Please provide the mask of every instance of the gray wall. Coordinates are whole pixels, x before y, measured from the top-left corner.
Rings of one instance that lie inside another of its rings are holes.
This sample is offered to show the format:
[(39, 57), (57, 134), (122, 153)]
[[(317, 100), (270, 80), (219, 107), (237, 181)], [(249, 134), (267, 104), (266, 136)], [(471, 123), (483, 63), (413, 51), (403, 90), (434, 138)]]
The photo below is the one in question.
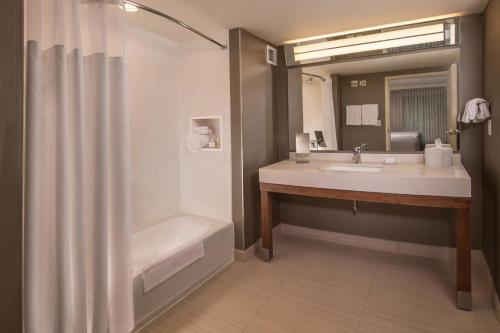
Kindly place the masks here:
[[(385, 151), (385, 77), (386, 73), (374, 73), (349, 76), (343, 76), (340, 78), (341, 94), (341, 103), (342, 121), (339, 123), (342, 127), (342, 145), (340, 150), (351, 150), (355, 147), (359, 146), (364, 143), (368, 143), (369, 150), (381, 151)], [(359, 105), (361, 104), (379, 104), (379, 118), (382, 122), (382, 126), (348, 126), (345, 124), (346, 114), (346, 105)], [(367, 80), (367, 87), (362, 87), (352, 88), (350, 85), (350, 80)]]
[(500, 266), (499, 229), (500, 215), (499, 217), (500, 198), (499, 194), (500, 174), (500, 156), (498, 147), (500, 140), (499, 129), (500, 131), (500, 106), (499, 108), (500, 99), (500, 0), (491, 0), (485, 12), (484, 47), (484, 96), (488, 96), (492, 98), (492, 135), (488, 136), (485, 129), (483, 152), (484, 169), (483, 180), (484, 192), (483, 201), (483, 250), (495, 282), (497, 292), (500, 291), (500, 274), (497, 273)]
[(277, 86), (272, 80), (275, 75), (276, 67), (267, 64), (265, 57), (266, 51), (266, 46), (271, 44), (241, 29), (237, 28), (230, 31), (230, 54), (231, 116), (233, 195), (233, 220), (235, 224), (235, 245), (237, 249), (246, 249), (260, 237), (260, 195), (258, 177), (258, 169), (263, 166), (271, 164), (277, 161), (279, 156), (278, 143), (277, 100), (273, 93)]
[(295, 151), (295, 133), (303, 133), (303, 114), (302, 75), (302, 68), (296, 69), (289, 69), (287, 74), (288, 90), (286, 93), (288, 94), (288, 102), (289, 136), (289, 149)]
[(357, 215), (352, 214), (353, 201), (347, 201), (287, 196), (280, 196), (280, 218), (283, 223), (349, 234), (414, 243), (418, 243), (441, 246), (454, 244), (454, 226), (451, 222), (452, 218), (452, 212), (446, 209), (426, 208), (396, 205), (388, 205), (360, 202), (358, 206), (359, 210)]
[[(454, 222), (451, 211), (444, 209), (400, 207), (391, 205), (361, 203), (358, 215), (352, 215), (352, 202), (296, 197), (280, 196), (280, 221), (285, 223), (345, 233), (385, 239), (442, 246), (454, 246)], [(459, 110), (462, 110), (468, 99), (482, 95), (481, 75), (482, 71), (482, 15), (474, 15), (460, 18), (459, 23), (460, 56), (459, 75)], [(482, 193), (482, 164), (481, 160), (482, 126), (475, 126), (464, 130), (461, 142), (461, 151), (463, 162), (472, 178), (472, 189), (473, 193), (472, 206), (472, 236), (473, 248), (481, 248), (482, 220), (482, 208), (481, 203)]]
[(0, 332), (22, 332), (22, 326), (22, 171), (23, 135), (23, 1), (13, 0), (1, 0), (0, 5), (0, 119), (0, 264), (2, 268), (0, 276)]
[[(460, 49), (459, 78), (459, 100), (458, 107), (460, 112), (464, 109), (465, 105), (470, 99), (482, 96), (483, 21), (483, 14), (460, 17), (459, 22), (459, 36), (461, 45)], [(482, 126), (473, 125), (469, 127), (464, 127), (460, 139), (460, 150), (462, 158), (462, 162), (471, 177), (472, 183), (472, 234), (473, 246), (477, 249), (481, 247), (482, 231), (482, 142), (483, 130)]]

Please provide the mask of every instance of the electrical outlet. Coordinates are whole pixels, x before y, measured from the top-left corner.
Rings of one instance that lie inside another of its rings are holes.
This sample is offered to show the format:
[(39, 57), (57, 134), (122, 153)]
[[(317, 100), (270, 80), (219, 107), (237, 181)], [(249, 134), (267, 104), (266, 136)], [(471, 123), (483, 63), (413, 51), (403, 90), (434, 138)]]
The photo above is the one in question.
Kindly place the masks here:
[(356, 88), (360, 85), (359, 84), (358, 80), (354, 80), (350, 81), (350, 84), (352, 88)]
[(492, 121), (493, 120), (489, 119), (487, 124), (488, 130), (488, 136), (491, 136), (492, 134)]

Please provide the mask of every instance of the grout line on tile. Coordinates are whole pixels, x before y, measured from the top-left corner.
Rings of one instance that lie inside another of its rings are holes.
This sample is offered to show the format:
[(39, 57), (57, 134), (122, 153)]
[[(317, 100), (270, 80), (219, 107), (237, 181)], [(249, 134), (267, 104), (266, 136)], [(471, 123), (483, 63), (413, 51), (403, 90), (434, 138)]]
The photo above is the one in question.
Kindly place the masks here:
[(380, 268), (380, 260), (377, 260), (375, 272), (372, 275), (370, 281), (370, 287), (366, 297), (363, 305), (363, 309), (360, 316), (358, 323), (356, 327), (356, 332), (360, 331), (359, 330), (359, 327), (361, 323), (365, 313), (366, 309), (366, 305), (369, 299), (373, 289), (375, 278)]
[(282, 282), (278, 288), (273, 292), (265, 303), (256, 312), (252, 319), (248, 321), (248, 322), (243, 328), (241, 332), (245, 332), (247, 328), (263, 310), (265, 307), (275, 296), (283, 287), (288, 280), (295, 274), (298, 269), (299, 268), (294, 268), (292, 272), (290, 272)]

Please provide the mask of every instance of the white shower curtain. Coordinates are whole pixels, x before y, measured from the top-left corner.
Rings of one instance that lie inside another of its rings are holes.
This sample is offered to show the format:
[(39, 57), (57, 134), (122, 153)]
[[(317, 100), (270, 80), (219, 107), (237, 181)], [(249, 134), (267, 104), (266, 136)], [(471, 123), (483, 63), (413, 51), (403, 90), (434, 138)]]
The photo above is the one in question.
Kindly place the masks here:
[(86, 332), (130, 332), (133, 327), (130, 191), (129, 186), (129, 155), (126, 65), (125, 53), (124, 14), (119, 1), (107, 0), (30, 0), (26, 2), (28, 25), (26, 91), (27, 134), (26, 155), (25, 248), (25, 327), (27, 333)]
[(323, 124), (324, 124), (323, 133), (327, 146), (327, 150), (338, 150), (337, 138), (333, 99), (332, 81), (330, 77), (326, 77), (325, 81), (321, 83), (322, 112)]

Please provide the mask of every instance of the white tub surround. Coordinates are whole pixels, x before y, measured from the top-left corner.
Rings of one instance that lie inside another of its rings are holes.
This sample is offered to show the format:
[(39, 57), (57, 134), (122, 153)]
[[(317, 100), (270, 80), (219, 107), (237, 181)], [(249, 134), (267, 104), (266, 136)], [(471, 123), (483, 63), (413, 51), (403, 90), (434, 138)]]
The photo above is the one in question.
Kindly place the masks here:
[[(233, 223), (229, 221), (223, 221), (185, 214), (181, 214), (164, 221), (140, 230), (133, 235), (134, 281), (134, 308), (136, 331), (179, 301), (233, 261), (234, 256), (234, 236)], [(151, 267), (160, 275), (154, 275), (151, 279), (145, 277)], [(200, 245), (203, 250), (203, 255), (200, 255)], [(187, 257), (182, 257), (183, 252)]]
[[(313, 154), (311, 162), (307, 164), (297, 164), (295, 160), (287, 160), (259, 169), (259, 175), (261, 196), (262, 246), (265, 257), (269, 260), (273, 255), (272, 232), (272, 195), (276, 193), (314, 197), (393, 204), (454, 209), (456, 213), (457, 275), (457, 308), (470, 310), (472, 305), (471, 292), (471, 250), (470, 227), (471, 191), (471, 179), (462, 165), (458, 155), (454, 156), (454, 165), (446, 169), (433, 169), (424, 167), (422, 154), (362, 154), (362, 164), (352, 164), (350, 160), (353, 154), (326, 154), (330, 160), (319, 154)], [(383, 163), (387, 157), (395, 159), (395, 164), (387, 165)]]

